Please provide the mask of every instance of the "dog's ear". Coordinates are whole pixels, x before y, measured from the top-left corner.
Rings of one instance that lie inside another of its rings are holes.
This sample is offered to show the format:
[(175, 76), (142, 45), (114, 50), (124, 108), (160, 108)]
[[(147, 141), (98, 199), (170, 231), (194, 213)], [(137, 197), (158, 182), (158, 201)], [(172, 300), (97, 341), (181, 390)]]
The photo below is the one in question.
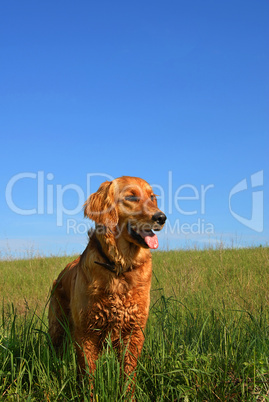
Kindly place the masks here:
[(114, 190), (112, 182), (107, 181), (102, 183), (98, 190), (90, 196), (87, 200), (84, 205), (84, 216), (89, 218), (99, 224), (102, 224), (107, 227), (112, 228), (116, 226), (118, 222), (118, 217), (115, 199), (114, 196)]

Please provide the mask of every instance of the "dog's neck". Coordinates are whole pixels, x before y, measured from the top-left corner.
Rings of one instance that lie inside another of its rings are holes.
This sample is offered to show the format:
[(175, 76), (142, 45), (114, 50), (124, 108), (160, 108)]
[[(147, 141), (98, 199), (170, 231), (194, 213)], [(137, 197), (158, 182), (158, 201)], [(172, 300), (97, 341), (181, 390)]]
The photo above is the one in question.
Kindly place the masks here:
[(151, 258), (151, 254), (149, 250), (140, 247), (134, 244), (129, 242), (120, 236), (117, 238), (113, 232), (109, 229), (105, 227), (96, 226), (96, 230), (94, 231), (94, 235), (99, 243), (101, 247), (102, 251), (107, 259), (111, 262), (111, 265), (115, 267), (115, 271), (118, 275), (122, 273), (140, 266), (147, 260)]

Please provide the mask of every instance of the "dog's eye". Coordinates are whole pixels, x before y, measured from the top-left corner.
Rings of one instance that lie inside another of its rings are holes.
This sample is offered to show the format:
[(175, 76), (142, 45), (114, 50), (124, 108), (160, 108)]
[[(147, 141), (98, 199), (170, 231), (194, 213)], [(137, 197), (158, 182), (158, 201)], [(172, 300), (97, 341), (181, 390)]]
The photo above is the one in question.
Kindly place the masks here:
[(155, 195), (151, 195), (150, 197), (151, 201), (153, 201), (157, 198), (156, 197)]
[(126, 195), (125, 200), (135, 202), (137, 202), (141, 199), (139, 197), (135, 196), (127, 196)]

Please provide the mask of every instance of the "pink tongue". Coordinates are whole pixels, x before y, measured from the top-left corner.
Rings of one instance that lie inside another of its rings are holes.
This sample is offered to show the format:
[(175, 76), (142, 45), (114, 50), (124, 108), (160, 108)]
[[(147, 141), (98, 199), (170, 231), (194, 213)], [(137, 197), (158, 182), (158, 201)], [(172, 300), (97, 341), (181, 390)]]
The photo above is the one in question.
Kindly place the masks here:
[(159, 244), (158, 241), (157, 235), (151, 231), (149, 232), (139, 232), (140, 236), (143, 237), (144, 241), (145, 241), (149, 248), (153, 249), (157, 249)]

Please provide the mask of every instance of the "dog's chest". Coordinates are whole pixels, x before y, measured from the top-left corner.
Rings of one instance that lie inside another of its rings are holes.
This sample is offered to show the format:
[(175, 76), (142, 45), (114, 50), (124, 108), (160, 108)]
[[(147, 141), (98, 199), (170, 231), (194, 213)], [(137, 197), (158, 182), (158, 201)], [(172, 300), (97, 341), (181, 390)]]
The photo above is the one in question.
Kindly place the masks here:
[(109, 331), (116, 335), (119, 331), (128, 331), (136, 324), (140, 324), (143, 314), (138, 302), (131, 291), (125, 294), (120, 293), (107, 294), (94, 303), (93, 303), (89, 319), (91, 328)]

